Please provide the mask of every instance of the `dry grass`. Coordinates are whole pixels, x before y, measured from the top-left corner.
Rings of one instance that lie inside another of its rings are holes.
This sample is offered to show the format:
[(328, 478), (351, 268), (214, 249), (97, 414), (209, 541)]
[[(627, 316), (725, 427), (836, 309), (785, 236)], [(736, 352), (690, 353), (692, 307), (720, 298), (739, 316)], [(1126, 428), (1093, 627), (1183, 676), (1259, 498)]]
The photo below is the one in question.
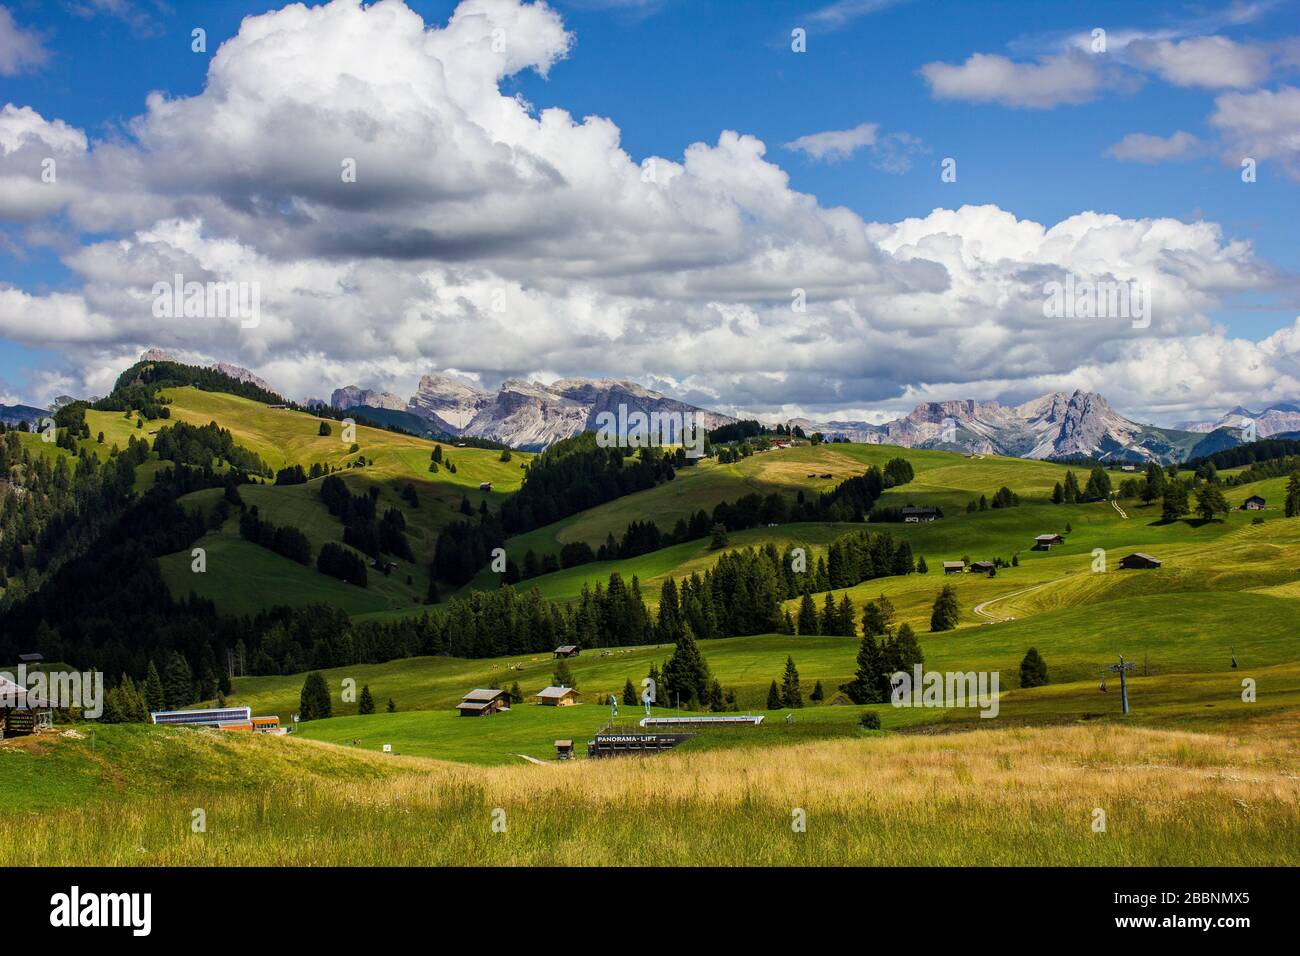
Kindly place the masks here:
[[(876, 737), (761, 750), (734, 750), (564, 765), (480, 768), (405, 758), (351, 757), (362, 776), (384, 768), (383, 778), (314, 779), (247, 793), (170, 794), (102, 803), (40, 816), (0, 815), (0, 863), (192, 865), (553, 864), (610, 865), (900, 864), (1249, 865), (1300, 863), (1300, 763), (1293, 738), (1252, 739), (1108, 726), (982, 731), (944, 737)], [(207, 811), (207, 833), (191, 833), (192, 809)], [(1093, 832), (1094, 808), (1106, 812), (1107, 832)], [(795, 810), (806, 812), (807, 832), (792, 829)], [(505, 832), (492, 828), (496, 809), (504, 810)], [(284, 741), (290, 747), (331, 747), (304, 741)]]

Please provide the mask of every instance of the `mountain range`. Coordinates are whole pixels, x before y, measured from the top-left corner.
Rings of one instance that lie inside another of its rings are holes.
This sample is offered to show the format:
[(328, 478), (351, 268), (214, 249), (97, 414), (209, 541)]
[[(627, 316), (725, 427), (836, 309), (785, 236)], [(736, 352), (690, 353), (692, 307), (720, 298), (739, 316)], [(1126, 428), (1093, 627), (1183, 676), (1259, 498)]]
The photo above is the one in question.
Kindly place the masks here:
[(1300, 401), (1276, 402), (1259, 412), (1253, 412), (1240, 405), (1227, 412), (1214, 422), (1195, 422), (1181, 423), (1178, 427), (1195, 432), (1210, 432), (1220, 428), (1243, 429), (1253, 422), (1257, 437), (1265, 438), (1292, 432), (1300, 431)]
[[(1173, 429), (1135, 422), (1116, 412), (1099, 392), (1053, 392), (1017, 405), (970, 399), (921, 403), (905, 416), (880, 424), (861, 421), (790, 419), (785, 424), (832, 439), (1034, 459), (1088, 457), (1104, 460), (1180, 462), (1237, 445), (1250, 437), (1245, 427), (1253, 421), (1257, 437), (1293, 437), (1300, 432), (1300, 402), (1277, 402), (1256, 413), (1240, 406), (1209, 422), (1183, 422)], [(601, 412), (685, 413), (699, 413), (708, 430), (735, 422), (736, 417), (691, 405), (627, 380), (573, 378), (546, 383), (510, 378), (493, 392), (437, 372), (421, 376), (415, 394), (406, 400), (396, 393), (352, 385), (334, 389), (328, 403), (318, 398), (305, 399), (304, 405), (358, 411), (358, 417), (423, 436), (450, 438), (465, 436), (487, 439), (525, 450), (537, 450), (598, 426)], [(218, 361), (208, 367), (275, 393), (271, 385), (246, 368)], [(17, 405), (0, 407), (0, 421), (10, 424), (47, 414), (46, 409)], [(149, 349), (141, 355), (141, 361), (179, 361), (163, 350)]]
[(518, 379), (506, 380), (496, 392), (480, 389), (445, 375), (432, 374), (421, 377), (415, 395), (403, 403), (398, 395), (350, 386), (334, 390), (330, 403), (339, 410), (357, 408), (372, 416), (374, 410), (404, 411), (423, 420), (444, 434), (488, 439), (526, 450), (540, 450), (555, 442), (598, 427), (597, 417), (603, 412), (619, 413), (620, 406), (631, 412), (699, 414), (707, 430), (737, 421), (733, 417), (693, 406), (628, 381), (601, 379), (569, 379), (547, 384)]
[(1083, 456), (1102, 460), (1171, 462), (1185, 460), (1241, 443), (1239, 430), (1225, 425), (1199, 431), (1161, 427), (1134, 422), (1117, 413), (1101, 394), (1077, 390), (1071, 394), (1060, 392), (1050, 393), (1012, 407), (993, 401), (960, 400), (918, 404), (907, 416), (879, 425), (863, 422), (814, 422), (804, 419), (792, 420), (806, 432), (819, 431), (829, 438), (840, 437), (857, 442), (960, 451), (970, 454), (991, 454), (1037, 459)]

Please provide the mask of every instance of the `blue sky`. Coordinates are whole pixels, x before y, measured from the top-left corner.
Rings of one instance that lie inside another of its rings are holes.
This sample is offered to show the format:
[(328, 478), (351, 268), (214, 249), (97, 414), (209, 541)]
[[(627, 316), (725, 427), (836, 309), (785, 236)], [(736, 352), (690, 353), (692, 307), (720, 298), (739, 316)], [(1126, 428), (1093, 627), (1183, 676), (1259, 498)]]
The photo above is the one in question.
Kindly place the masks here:
[[(1028, 65), (1059, 53), (1066, 38), (1103, 26), (1113, 39), (1134, 30), (1145, 37), (1220, 37), (1241, 47), (1272, 44), (1300, 30), (1295, 3), (1250, 4), (842, 1), (805, 3), (558, 0), (552, 4), (575, 43), (544, 77), (527, 68), (501, 80), (503, 95), (520, 94), (537, 108), (562, 107), (578, 120), (590, 114), (613, 120), (633, 161), (655, 155), (678, 160), (691, 143), (716, 144), (723, 129), (751, 135), (766, 143), (766, 160), (787, 172), (792, 190), (813, 195), (822, 208), (846, 206), (870, 224), (927, 216), (933, 208), (993, 204), (1018, 218), (1050, 225), (1090, 209), (1132, 220), (1159, 217), (1218, 223), (1225, 240), (1250, 242), (1257, 262), (1282, 274), (1281, 281), (1218, 294), (1208, 315), (1232, 337), (1258, 340), (1294, 322), (1298, 300), (1291, 276), (1300, 268), (1294, 217), (1300, 186), (1283, 157), (1261, 160), (1257, 182), (1242, 183), (1238, 168), (1225, 160), (1222, 129), (1209, 122), (1220, 94), (1283, 89), (1295, 82), (1295, 48), (1277, 51), (1270, 75), (1249, 86), (1220, 87), (1168, 81), (1155, 67), (1121, 69), (1113, 85), (1083, 101), (1027, 108), (1003, 102), (941, 96), (921, 70), (927, 64), (961, 64), (977, 52)], [(40, 39), (44, 61), (0, 76), (0, 102), (23, 106), (84, 131), (91, 142), (133, 139), (129, 121), (145, 112), (145, 97), (155, 89), (175, 98), (201, 95), (213, 50), (238, 32), (241, 18), (270, 9), (268, 3), (125, 0), (3, 1), (15, 25)], [(0, 220), (0, 280), (34, 295), (81, 288), (86, 276), (65, 263), (69, 243), (85, 245), (121, 234), (55, 215), (60, 243), (30, 242), (32, 223)], [(850, 129), (875, 123), (877, 142), (906, 137), (905, 168), (882, 169), (881, 153), (865, 147), (838, 161), (821, 160), (782, 145), (814, 133)], [(77, 369), (76, 347), (2, 339), (0, 343), (0, 381), (11, 396), (31, 386), (33, 369)], [(1122, 161), (1106, 152), (1129, 133), (1168, 137), (1181, 130), (1201, 142), (1190, 158), (1160, 162)], [(409, 4), (431, 27), (445, 23), (457, 4), (412, 0)], [(190, 32), (197, 25), (208, 32), (208, 54), (190, 53)], [(807, 30), (807, 53), (792, 53), (789, 33), (798, 26)], [(940, 162), (948, 156), (957, 160), (957, 182), (940, 181)], [(880, 398), (863, 392), (862, 406)]]

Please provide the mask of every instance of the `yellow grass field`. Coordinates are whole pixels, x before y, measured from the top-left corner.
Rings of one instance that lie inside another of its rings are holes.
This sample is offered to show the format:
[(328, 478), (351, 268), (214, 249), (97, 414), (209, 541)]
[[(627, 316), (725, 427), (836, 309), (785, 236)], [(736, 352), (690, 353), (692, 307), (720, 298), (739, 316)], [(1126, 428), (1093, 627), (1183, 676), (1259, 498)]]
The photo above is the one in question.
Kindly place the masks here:
[[(1257, 722), (1236, 735), (1196, 734), (1107, 725), (982, 731), (942, 736), (873, 736), (759, 750), (744, 748), (646, 758), (486, 768), (357, 753), (309, 741), (221, 737), (213, 732), (174, 730), (179, 750), (223, 750), (226, 763), (248, 765), (237, 780), (210, 774), (187, 783), (119, 778), (92, 804), (0, 816), (0, 861), (118, 865), (725, 865), (1293, 865), (1300, 861), (1300, 780), (1293, 719)], [(61, 740), (44, 753), (0, 760), (53, 761)], [(206, 832), (192, 832), (194, 810), (205, 812)]]

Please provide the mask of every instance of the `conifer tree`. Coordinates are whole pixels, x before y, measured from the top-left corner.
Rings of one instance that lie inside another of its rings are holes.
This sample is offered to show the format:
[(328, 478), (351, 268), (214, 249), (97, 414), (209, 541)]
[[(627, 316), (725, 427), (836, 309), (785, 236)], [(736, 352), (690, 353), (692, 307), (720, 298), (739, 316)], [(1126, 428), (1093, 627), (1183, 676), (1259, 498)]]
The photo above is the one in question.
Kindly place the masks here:
[(778, 688), (776, 680), (772, 680), (767, 697), (766, 709), (770, 711), (779, 710), (782, 706), (780, 692)]
[(99, 719), (104, 723), (116, 724), (125, 722), (120, 686), (108, 690), (104, 696), (101, 715)]
[(1211, 521), (1216, 514), (1225, 514), (1230, 511), (1230, 507), (1221, 489), (1217, 485), (1206, 482), (1197, 490), (1197, 513), (1206, 521)]
[(163, 690), (167, 709), (178, 709), (186, 707), (196, 702), (195, 689), (191, 670), (187, 661), (179, 652), (173, 651), (168, 658), (163, 681)]
[(893, 665), (894, 670), (911, 671), (915, 666), (924, 662), (924, 656), (914, 631), (909, 624), (905, 623), (899, 627), (892, 643)]
[(1290, 476), (1285, 499), (1285, 516), (1289, 518), (1300, 516), (1300, 470)]
[(1140, 496), (1143, 503), (1150, 504), (1163, 497), (1166, 484), (1165, 472), (1158, 462), (1153, 461), (1148, 463)]
[(802, 598), (797, 623), (799, 635), (816, 635), (818, 631), (818, 619), (815, 605), (810, 594), (805, 592)]
[(657, 631), (658, 641), (676, 643), (682, 633), (684, 624), (675, 581), (670, 577), (665, 580), (661, 590)]
[(719, 712), (725, 709), (726, 705), (724, 691), (720, 682), (715, 677), (710, 686), (708, 698), (708, 706), (711, 711)]
[(853, 604), (847, 593), (841, 597), (838, 615), (838, 625), (835, 631), (838, 635), (851, 637), (856, 635), (856, 624)]
[(671, 656), (664, 666), (663, 679), (670, 703), (707, 702), (711, 677), (707, 663), (700, 652), (690, 628), (686, 627)]
[(1046, 664), (1036, 648), (1030, 647), (1020, 665), (1020, 687), (1027, 688), (1042, 686), (1048, 684), (1048, 673)]
[(163, 711), (167, 709), (165, 693), (159, 673), (154, 661), (150, 660), (147, 671), (144, 693), (145, 700), (148, 708), (151, 712)]
[(1111, 493), (1111, 484), (1109, 476), (1104, 468), (1097, 466), (1092, 469), (1083, 496), (1085, 500), (1089, 501), (1109, 498)]
[(523, 697), (519, 683), (515, 680), (510, 689), (510, 703), (513, 705), (523, 703)]
[(824, 690), (821, 681), (818, 680), (809, 696), (809, 701), (821, 702), (824, 698)]
[(576, 688), (577, 686), (573, 675), (566, 658), (559, 658), (554, 670), (552, 682), (554, 686)]
[(363, 685), (362, 691), (358, 703), (358, 714), (363, 715), (375, 714), (375, 703), (368, 685)]
[(1189, 508), (1187, 487), (1180, 479), (1167, 482), (1163, 497), (1162, 508), (1162, 519), (1168, 522), (1176, 521), (1188, 512)]
[(311, 672), (307, 676), (300, 694), (299, 716), (302, 721), (329, 718), (332, 714), (332, 705), (328, 688), (324, 678), (319, 672)]
[(841, 688), (853, 702), (859, 704), (876, 702), (880, 700), (880, 689), (882, 669), (882, 660), (881, 651), (874, 634), (867, 631), (861, 640), (856, 661), (857, 665), (854, 680)]
[(892, 634), (896, 612), (894, 606), (885, 595), (881, 594), (877, 600), (868, 602), (863, 608), (862, 623), (864, 632), (877, 636)]
[(636, 706), (638, 703), (638, 697), (635, 687), (630, 678), (627, 678), (622, 693), (622, 704), (629, 706)]
[(1067, 470), (1064, 483), (1063, 493), (1064, 503), (1074, 504), (1079, 501), (1080, 495), (1078, 482), (1076, 477), (1072, 471)]
[(960, 611), (955, 591), (950, 585), (945, 585), (937, 596), (932, 608), (931, 625), (931, 631), (936, 632), (951, 630), (956, 627), (960, 619)]
[(798, 672), (791, 656), (788, 656), (782, 680), (781, 695), (781, 706), (791, 708), (801, 708), (803, 703)]
[(839, 627), (838, 613), (832, 593), (828, 591), (825, 596), (823, 607), (818, 619), (818, 633), (829, 636), (837, 634)]

